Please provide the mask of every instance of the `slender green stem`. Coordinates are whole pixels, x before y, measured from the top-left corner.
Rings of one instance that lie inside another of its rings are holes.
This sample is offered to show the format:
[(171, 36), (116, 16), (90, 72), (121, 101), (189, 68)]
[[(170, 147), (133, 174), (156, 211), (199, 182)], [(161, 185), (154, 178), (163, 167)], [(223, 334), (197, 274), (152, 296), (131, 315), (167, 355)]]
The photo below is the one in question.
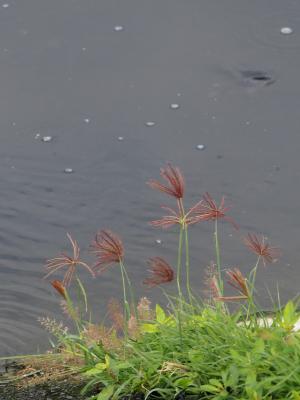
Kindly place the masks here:
[(83, 298), (84, 312), (87, 313), (88, 311), (88, 304), (87, 295), (84, 287), (81, 281), (77, 275), (76, 276), (76, 280), (78, 285), (79, 291), (79, 300), (80, 302), (82, 297)]
[(180, 285), (181, 277), (181, 273), (182, 255), (182, 251), (183, 233), (183, 228), (181, 224), (180, 229), (179, 237), (178, 250), (177, 269), (177, 282), (178, 292), (180, 299), (182, 298), (181, 283)]
[(248, 320), (251, 310), (254, 314), (256, 311), (256, 307), (254, 301), (254, 295), (256, 276), (258, 267), (260, 260), (260, 256), (259, 256), (254, 267), (251, 271), (249, 275), (250, 293), (249, 304), (247, 312), (247, 318)]
[(251, 293), (252, 298), (255, 289), (255, 285), (257, 270), (260, 260), (261, 257), (259, 256), (256, 263), (254, 267), (250, 273), (250, 276), (249, 274), (251, 289), (250, 287)]
[(121, 261), (119, 263), (120, 267), (122, 280), (123, 290), (124, 309), (124, 329), (125, 339), (129, 338), (128, 337), (128, 321), (130, 317), (130, 312), (128, 303), (127, 299), (126, 290), (126, 284), (125, 280), (124, 267)]
[(162, 286), (159, 286), (163, 294), (167, 299), (171, 306), (174, 313), (177, 311), (177, 308), (174, 303), (171, 299), (167, 292), (165, 290)]
[(191, 289), (190, 284), (190, 263), (189, 250), (188, 231), (188, 227), (186, 223), (184, 228), (185, 232), (185, 245), (186, 265), (185, 263), (186, 269), (186, 284), (189, 300), (191, 306), (193, 298)]
[(74, 306), (72, 301), (66, 289), (65, 293), (66, 295), (66, 301), (68, 313), (73, 320), (79, 335), (80, 337), (82, 329), (82, 324), (80, 320), (80, 318), (77, 311)]
[(138, 318), (138, 314), (137, 311), (135, 298), (134, 293), (131, 282), (127, 273), (125, 266), (121, 260), (120, 262), (122, 265), (125, 277), (127, 281), (128, 286), (130, 295), (131, 305), (133, 307), (134, 315), (136, 319)]
[(224, 287), (223, 282), (221, 271), (221, 263), (220, 250), (218, 234), (218, 221), (216, 217), (215, 221), (215, 225), (214, 238), (215, 245), (216, 259), (218, 275), (219, 288), (221, 292), (221, 295), (223, 295), (223, 291)]

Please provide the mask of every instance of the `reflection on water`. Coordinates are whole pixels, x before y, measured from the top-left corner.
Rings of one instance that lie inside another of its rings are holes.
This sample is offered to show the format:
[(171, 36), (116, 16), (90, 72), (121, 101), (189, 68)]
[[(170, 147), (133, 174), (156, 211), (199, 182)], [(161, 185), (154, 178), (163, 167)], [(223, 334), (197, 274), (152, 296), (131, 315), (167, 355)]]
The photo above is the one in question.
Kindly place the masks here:
[[(263, 304), (270, 302), (264, 287), (274, 288), (278, 280), (283, 300), (297, 292), (299, 279), (299, 179), (299, 88), (300, 3), (290, 0), (269, 2), (265, 0), (220, 2), (211, 0), (185, 2), (174, 0), (154, 3), (144, 0), (63, 1), (15, 0), (0, 7), (0, 54), (1, 118), (0, 177), (1, 181), (0, 216), (0, 355), (35, 352), (48, 346), (47, 338), (36, 321), (39, 316), (61, 317), (58, 301), (48, 282), (43, 281), (45, 260), (62, 251), (67, 251), (66, 232), (78, 240), (84, 259), (90, 260), (89, 245), (98, 229), (110, 228), (124, 239), (127, 269), (137, 288), (138, 295), (146, 294), (156, 300), (160, 298), (160, 291), (147, 292), (141, 284), (147, 273), (146, 258), (153, 256), (165, 256), (171, 263), (176, 264), (176, 236), (173, 229), (162, 231), (150, 227), (148, 222), (161, 216), (160, 205), (172, 205), (167, 199), (149, 189), (144, 183), (151, 177), (158, 177), (159, 168), (170, 160), (185, 171), (187, 191), (187, 207), (196, 202), (204, 192), (209, 191), (218, 200), (224, 193), (232, 207), (232, 215), (242, 228), (238, 234), (227, 223), (221, 226), (222, 261), (225, 267), (238, 265), (245, 273), (251, 269), (254, 260), (241, 244), (241, 236), (249, 231), (266, 234), (275, 245), (280, 245), (284, 254), (280, 262), (260, 271), (259, 280)], [(212, 228), (208, 223), (191, 228), (192, 281), (196, 292), (202, 294), (205, 268), (214, 257), (212, 245)], [(95, 279), (81, 274), (89, 293), (95, 319), (104, 318), (106, 305), (111, 296), (121, 297), (119, 273), (115, 267)], [(283, 35), (282, 28), (292, 28), (292, 33)]]

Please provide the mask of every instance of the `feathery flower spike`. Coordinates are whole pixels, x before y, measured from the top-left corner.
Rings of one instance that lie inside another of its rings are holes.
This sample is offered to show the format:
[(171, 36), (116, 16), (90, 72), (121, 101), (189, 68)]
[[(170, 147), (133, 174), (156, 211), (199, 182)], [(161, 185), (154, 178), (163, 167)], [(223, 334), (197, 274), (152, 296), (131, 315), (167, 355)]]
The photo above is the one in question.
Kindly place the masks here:
[(143, 281), (144, 284), (150, 286), (148, 287), (153, 287), (161, 284), (171, 282), (174, 278), (174, 272), (170, 265), (162, 258), (160, 257), (149, 258), (148, 264), (149, 264), (151, 269), (149, 271), (152, 275), (148, 278)]
[(106, 269), (109, 265), (123, 261), (124, 255), (124, 250), (122, 242), (119, 237), (110, 231), (106, 230), (103, 230), (96, 234), (95, 239), (91, 245), (92, 251), (96, 254), (97, 258), (97, 262), (92, 269), (100, 271), (101, 272)]
[(262, 235), (260, 239), (257, 235), (248, 233), (247, 237), (243, 238), (244, 243), (250, 250), (251, 251), (257, 255), (262, 258), (264, 266), (268, 262), (270, 263), (275, 262), (280, 253), (279, 249), (276, 247), (271, 247), (269, 243), (265, 241), (265, 237), (263, 236)]
[(241, 271), (238, 268), (234, 268), (234, 269), (226, 271), (226, 273), (229, 279), (228, 278), (228, 283), (233, 287), (241, 294), (246, 298), (250, 298), (250, 293), (248, 287), (246, 278), (242, 275)]
[(160, 173), (161, 177), (166, 180), (168, 184), (166, 186), (160, 182), (156, 180), (150, 179), (147, 183), (151, 188), (155, 189), (174, 197), (179, 200), (183, 198), (185, 185), (183, 175), (179, 168), (175, 167), (174, 168), (169, 162), (165, 168), (161, 168)]
[(151, 225), (155, 227), (168, 228), (176, 224), (187, 225), (191, 225), (195, 224), (199, 222), (203, 219), (201, 215), (200, 217), (197, 212), (198, 209), (201, 205), (203, 201), (202, 200), (191, 208), (189, 210), (186, 214), (182, 215), (182, 210), (179, 206), (179, 210), (177, 211), (169, 207), (162, 206), (161, 208), (169, 212), (170, 215), (164, 216), (160, 219), (156, 220), (150, 222)]
[(51, 282), (51, 284), (56, 291), (66, 300), (67, 299), (66, 290), (66, 289), (61, 281), (57, 280), (55, 280)]
[(226, 214), (230, 207), (225, 207), (225, 198), (223, 195), (219, 207), (208, 192), (203, 195), (203, 202), (197, 206), (194, 212), (197, 216), (199, 220), (213, 220), (222, 219), (226, 220), (232, 224), (237, 230), (238, 227), (232, 218), (226, 215)]
[(62, 268), (67, 267), (67, 270), (65, 274), (62, 282), (63, 286), (67, 287), (70, 283), (76, 270), (76, 267), (81, 266), (88, 270), (94, 277), (94, 271), (84, 262), (80, 260), (80, 249), (77, 242), (73, 239), (68, 232), (67, 236), (71, 243), (73, 251), (73, 255), (69, 256), (63, 253), (62, 253), (57, 257), (47, 260), (46, 268), (49, 272), (46, 274), (45, 278), (46, 278), (55, 272)]

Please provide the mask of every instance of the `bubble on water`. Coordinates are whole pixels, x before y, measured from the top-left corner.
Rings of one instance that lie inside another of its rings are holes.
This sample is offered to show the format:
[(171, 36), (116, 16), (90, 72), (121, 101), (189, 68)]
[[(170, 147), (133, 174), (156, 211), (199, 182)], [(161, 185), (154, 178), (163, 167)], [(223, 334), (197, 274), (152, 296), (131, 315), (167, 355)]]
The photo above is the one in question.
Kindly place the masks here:
[(85, 118), (84, 121), (84, 122), (88, 124), (89, 122), (90, 124), (90, 119), (89, 118)]
[(153, 121), (149, 121), (144, 124), (148, 127), (152, 127), (155, 126), (156, 123)]
[(119, 32), (124, 30), (124, 27), (121, 25), (117, 25), (114, 27), (114, 31)]
[(161, 245), (162, 244), (162, 240), (160, 239), (156, 239), (155, 242), (156, 244)]
[(285, 35), (289, 35), (293, 33), (293, 29), (290, 27), (282, 27), (280, 30), (281, 34)]
[(118, 141), (123, 141), (124, 139), (124, 137), (123, 136), (119, 136), (118, 139)]
[(196, 144), (196, 149), (199, 150), (203, 150), (207, 147), (203, 144), (198, 144), (197, 146)]
[(11, 5), (7, 3), (6, 3), (2, 5), (3, 8), (7, 8)]
[(51, 142), (53, 138), (52, 136), (43, 136), (42, 139), (43, 142)]
[(69, 168), (65, 168), (64, 171), (64, 173), (69, 174), (74, 172), (74, 170), (73, 169), (68, 167)]
[(170, 103), (170, 108), (174, 110), (176, 110), (180, 108), (180, 105), (176, 103), (172, 103), (171, 105)]

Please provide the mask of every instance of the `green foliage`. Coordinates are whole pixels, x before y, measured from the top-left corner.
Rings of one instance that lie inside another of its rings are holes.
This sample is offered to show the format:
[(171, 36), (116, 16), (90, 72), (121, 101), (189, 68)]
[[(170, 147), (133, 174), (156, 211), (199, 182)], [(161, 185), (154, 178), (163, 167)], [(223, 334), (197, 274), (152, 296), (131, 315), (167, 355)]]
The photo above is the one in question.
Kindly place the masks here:
[[(100, 260), (119, 261), (123, 290), (123, 315), (120, 329), (120, 315), (116, 316), (119, 323), (92, 341), (88, 333), (90, 324), (83, 321), (83, 316), (88, 312), (86, 291), (78, 279), (78, 292), (84, 306), (78, 309), (73, 304), (66, 290), (60, 284), (59, 291), (66, 300), (69, 314), (76, 324), (77, 335), (66, 333), (58, 337), (66, 348), (84, 361), (83, 374), (90, 379), (84, 390), (85, 394), (92, 387), (99, 386), (99, 394), (91, 400), (116, 400), (133, 393), (143, 393), (146, 399), (175, 399), (178, 394), (184, 392), (187, 399), (238, 400), (300, 400), (300, 333), (294, 329), (300, 317), (295, 302), (289, 301), (284, 308), (274, 312), (271, 318), (260, 311), (255, 302), (255, 284), (257, 271), (261, 262), (265, 264), (275, 260), (275, 248), (266, 243), (264, 239), (250, 233), (245, 241), (248, 248), (256, 255), (257, 259), (247, 278), (238, 269), (226, 270), (226, 277), (236, 292), (234, 296), (226, 296), (218, 231), (218, 219), (222, 218), (234, 224), (230, 217), (226, 215), (228, 208), (224, 206), (224, 197), (218, 206), (208, 193), (186, 213), (183, 202), (184, 184), (180, 171), (168, 164), (162, 175), (170, 184), (171, 188), (154, 181), (150, 181), (150, 186), (175, 197), (178, 210), (168, 209), (172, 215), (154, 222), (158, 226), (180, 225), (177, 255), (177, 298), (166, 295), (170, 308), (163, 309), (158, 303), (154, 310), (146, 310), (147, 317), (140, 317), (128, 275), (123, 262), (123, 248), (120, 240), (111, 233), (102, 231), (105, 238), (105, 242), (97, 241), (97, 252), (103, 254)], [(201, 305), (192, 292), (190, 281), (190, 264), (188, 234), (188, 225), (202, 221), (214, 221), (214, 241), (216, 265), (212, 267), (210, 285), (212, 295), (208, 302)], [(174, 277), (171, 267), (166, 268), (159, 257), (160, 263), (153, 266), (151, 282), (152, 286), (170, 282)], [(229, 301), (241, 302), (236, 313), (230, 313), (227, 305)], [(185, 272), (186, 290), (182, 288), (182, 277)], [(75, 259), (71, 265), (80, 264), (87, 265)], [(131, 304), (126, 293), (130, 293)], [(187, 294), (188, 302), (183, 294)]]
[[(250, 326), (236, 323), (236, 316), (207, 306), (192, 315), (186, 313), (181, 317), (182, 342), (179, 333), (176, 315), (168, 315), (161, 307), (156, 306), (156, 318), (152, 324), (153, 330), (142, 329), (138, 339), (125, 342), (124, 351), (108, 354), (101, 348), (102, 361), (92, 362), (86, 367), (85, 374), (105, 386), (101, 399), (117, 399), (127, 394), (141, 392), (150, 399), (159, 397), (172, 399), (182, 391), (192, 399), (246, 399), (300, 399), (300, 334), (291, 330), (289, 325), (283, 326), (287, 321), (278, 314), (271, 327), (260, 327), (257, 323)], [(289, 313), (292, 308), (290, 304), (284, 313)], [(172, 324), (164, 323), (173, 320)]]

